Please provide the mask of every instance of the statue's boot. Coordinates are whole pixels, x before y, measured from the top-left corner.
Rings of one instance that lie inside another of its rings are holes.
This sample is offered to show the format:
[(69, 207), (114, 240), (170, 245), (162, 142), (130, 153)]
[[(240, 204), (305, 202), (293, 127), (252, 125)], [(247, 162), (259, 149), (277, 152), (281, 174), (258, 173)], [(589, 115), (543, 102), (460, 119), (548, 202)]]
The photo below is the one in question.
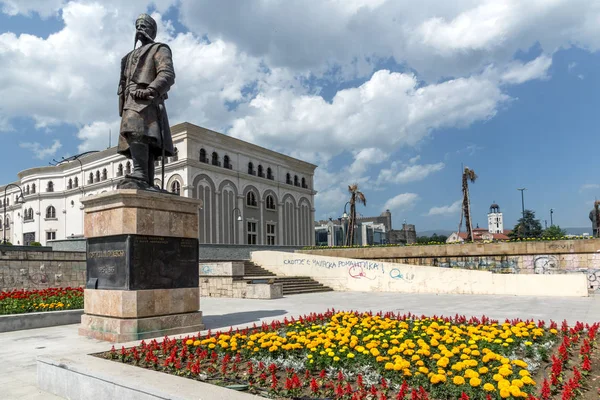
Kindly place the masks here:
[(147, 190), (156, 191), (160, 191), (160, 187), (156, 186), (154, 181), (155, 179), (155, 158), (154, 154), (151, 153), (153, 152), (149, 152), (148, 161), (147, 166), (148, 164), (148, 181), (150, 186)]
[(145, 182), (149, 186), (153, 185), (153, 181), (149, 181), (148, 167), (149, 155), (149, 144), (133, 142), (129, 144), (131, 156), (133, 163), (133, 172), (125, 177), (138, 180)]

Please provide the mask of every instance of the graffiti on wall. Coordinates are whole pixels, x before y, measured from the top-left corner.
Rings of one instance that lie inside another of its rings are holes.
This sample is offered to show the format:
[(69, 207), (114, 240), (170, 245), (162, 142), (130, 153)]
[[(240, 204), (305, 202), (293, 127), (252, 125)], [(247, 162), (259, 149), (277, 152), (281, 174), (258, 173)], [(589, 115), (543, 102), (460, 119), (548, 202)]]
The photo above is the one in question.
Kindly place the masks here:
[(519, 273), (519, 262), (518, 257), (507, 257), (503, 256), (501, 257), (457, 257), (441, 261), (438, 259), (433, 259), (433, 265), (445, 268), (456, 268), (476, 270), (483, 270), (501, 273)]

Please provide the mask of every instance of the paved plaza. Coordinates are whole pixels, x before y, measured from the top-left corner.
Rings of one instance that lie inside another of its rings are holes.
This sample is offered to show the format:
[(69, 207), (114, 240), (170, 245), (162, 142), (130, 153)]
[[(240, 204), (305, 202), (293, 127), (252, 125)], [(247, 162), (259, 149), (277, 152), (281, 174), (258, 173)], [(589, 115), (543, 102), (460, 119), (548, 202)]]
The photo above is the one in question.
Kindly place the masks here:
[[(287, 316), (296, 316), (313, 312), (323, 312), (331, 308), (342, 310), (376, 311), (381, 310), (416, 314), (452, 316), (456, 314), (471, 316), (485, 315), (494, 319), (517, 318), (527, 318), (561, 321), (565, 319), (571, 324), (577, 321), (589, 323), (600, 321), (600, 295), (583, 298), (547, 297), (512, 297), (469, 295), (448, 295), (350, 292), (328, 292), (313, 294), (296, 295), (274, 300), (256, 300), (221, 298), (202, 298), (201, 305), (207, 329), (219, 329), (231, 326), (246, 326)], [(38, 389), (36, 385), (36, 356), (49, 355), (81, 353), (86, 354), (110, 349), (111, 344), (78, 336), (76, 324), (56, 327), (0, 333), (0, 383), (2, 399), (59, 399)]]

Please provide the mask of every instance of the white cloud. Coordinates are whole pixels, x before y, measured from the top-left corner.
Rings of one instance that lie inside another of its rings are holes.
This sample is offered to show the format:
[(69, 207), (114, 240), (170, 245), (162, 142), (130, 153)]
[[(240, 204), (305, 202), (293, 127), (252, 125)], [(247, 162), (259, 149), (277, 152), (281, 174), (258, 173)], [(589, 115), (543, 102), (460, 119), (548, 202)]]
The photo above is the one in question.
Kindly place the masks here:
[(58, 140), (54, 140), (51, 146), (45, 147), (38, 142), (23, 142), (18, 145), (21, 147), (30, 150), (34, 153), (34, 157), (41, 160), (45, 159), (50, 156), (54, 156), (56, 153), (62, 146), (61, 142)]
[(383, 206), (383, 210), (397, 211), (401, 211), (408, 210), (414, 207), (415, 204), (419, 197), (416, 193), (403, 193), (395, 196), (386, 201), (385, 205)]
[(600, 189), (600, 184), (583, 184), (580, 189), (580, 191), (591, 190)]
[(354, 152), (354, 161), (349, 168), (349, 172), (352, 176), (361, 175), (365, 173), (369, 165), (378, 164), (383, 162), (387, 160), (388, 155), (378, 149), (374, 148), (366, 148), (361, 150)]
[(527, 81), (537, 79), (548, 79), (547, 72), (552, 63), (552, 58), (546, 55), (542, 55), (527, 63), (514, 63), (508, 67), (507, 71), (502, 76), (501, 81), (512, 84), (520, 84)]
[(445, 163), (426, 164), (418, 165), (420, 164), (402, 165), (397, 162), (393, 162), (390, 169), (382, 169), (379, 174), (377, 181), (378, 184), (389, 183), (400, 184), (423, 180), (432, 174), (441, 170), (445, 167)]
[(426, 215), (429, 216), (444, 216), (455, 215), (460, 212), (461, 208), (462, 200), (458, 200), (450, 205), (432, 207)]

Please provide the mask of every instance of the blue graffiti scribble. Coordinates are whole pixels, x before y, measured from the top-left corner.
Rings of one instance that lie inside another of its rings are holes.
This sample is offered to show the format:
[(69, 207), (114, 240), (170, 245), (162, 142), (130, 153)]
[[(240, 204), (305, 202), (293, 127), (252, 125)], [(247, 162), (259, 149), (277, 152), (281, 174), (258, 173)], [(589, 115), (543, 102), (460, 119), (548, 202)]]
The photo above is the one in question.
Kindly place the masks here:
[(398, 268), (393, 268), (390, 272), (390, 278), (395, 279), (399, 279), (404, 280), (408, 282), (412, 281), (414, 278), (414, 274), (408, 274), (404, 275)]
[(208, 265), (204, 265), (203, 267), (202, 265), (202, 274), (208, 275), (213, 273), (213, 271), (212, 267)]

